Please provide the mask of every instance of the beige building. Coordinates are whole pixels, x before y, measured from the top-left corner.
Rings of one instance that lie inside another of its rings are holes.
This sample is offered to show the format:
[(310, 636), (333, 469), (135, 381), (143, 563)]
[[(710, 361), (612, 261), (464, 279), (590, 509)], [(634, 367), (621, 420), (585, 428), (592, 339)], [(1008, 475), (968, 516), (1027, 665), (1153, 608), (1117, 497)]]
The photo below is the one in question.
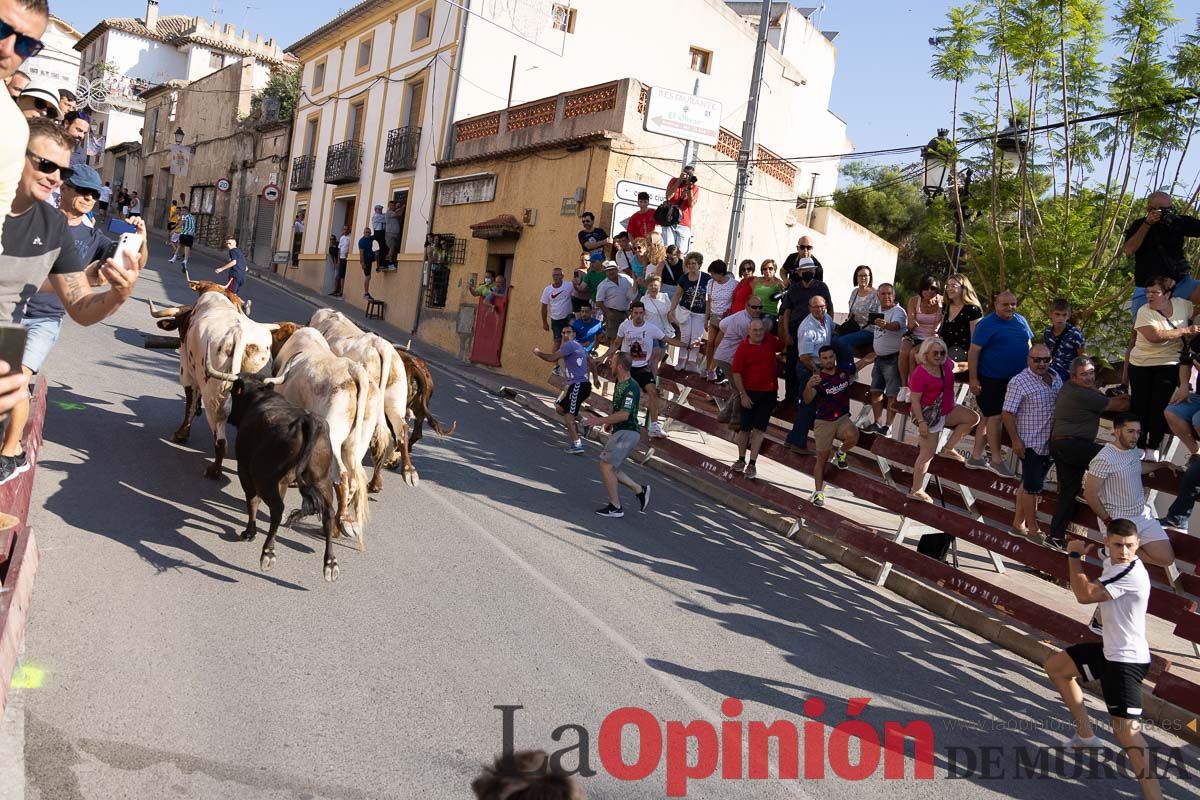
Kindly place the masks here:
[[(172, 81), (144, 92), (145, 122), (137, 167), (132, 171), (126, 166), (127, 185), (143, 196), (147, 215), (156, 227), (164, 226), (170, 198), (183, 194), (197, 221), (197, 243), (220, 248), (226, 238), (235, 237), (250, 259), (262, 266), (271, 263), (279, 206), (264, 189), (281, 180), (290, 143), (290, 123), (269, 118), (251, 101), (267, 82), (255, 59), (245, 58), (196, 81)], [(191, 151), (186, 174), (170, 175), (171, 148), (179, 141)]]
[[(627, 78), (560, 94), (460, 121), (453, 127), (454, 157), (438, 163), (437, 185), (429, 217), (440, 244), (421, 296), (416, 335), (424, 341), (531, 382), (541, 383), (549, 368), (530, 354), (533, 346), (550, 347), (552, 341), (540, 322), (540, 296), (555, 266), (563, 268), (568, 280), (579, 262), (579, 217), (585, 210), (595, 213), (599, 225), (610, 231), (621, 227), (640, 190), (661, 192), (669, 177), (651, 156), (672, 140), (644, 130), (648, 86)], [(811, 219), (791, 200), (748, 202), (739, 257), (782, 261), (802, 234), (811, 236), (822, 261), (837, 312), (846, 312), (854, 267), (869, 263), (877, 283), (893, 280), (898, 249), (829, 208), (816, 208)], [(716, 147), (700, 146), (696, 154), (702, 190), (693, 218), (696, 229), (693, 248), (703, 252), (706, 262), (723, 256), (732, 198), (727, 195), (736, 169), (730, 160), (740, 143), (732, 132), (723, 129)], [(793, 191), (797, 166), (763, 149), (754, 173), (754, 189), (763, 196)], [(511, 287), (504, 308), (494, 309), (471, 294), (488, 270), (506, 276)]]

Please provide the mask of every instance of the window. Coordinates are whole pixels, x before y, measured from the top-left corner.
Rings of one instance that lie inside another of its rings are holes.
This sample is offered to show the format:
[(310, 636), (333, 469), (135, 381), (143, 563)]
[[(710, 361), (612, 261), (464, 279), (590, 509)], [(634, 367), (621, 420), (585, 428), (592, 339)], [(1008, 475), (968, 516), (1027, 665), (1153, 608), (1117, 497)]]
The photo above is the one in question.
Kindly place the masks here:
[(303, 149), (302, 154), (306, 156), (310, 156), (314, 155), (318, 133), (319, 117), (317, 114), (312, 114), (306, 121), (303, 143)]
[(710, 74), (712, 52), (694, 47), (689, 48), (690, 56), (690, 69), (701, 73)]
[(356, 101), (350, 107), (349, 111), (346, 137), (346, 141), (355, 142), (360, 142), (362, 138), (363, 122), (365, 114), (365, 101)]
[(223, 53), (212, 51), (209, 55), (209, 67), (212, 69), (221, 69), (224, 65)]
[(553, 3), (551, 12), (552, 28), (567, 33), (574, 33), (575, 29), (576, 15), (576, 9), (566, 7), (557, 3)]
[(326, 60), (322, 59), (321, 61), (316, 63), (314, 67), (313, 76), (312, 87), (314, 91), (318, 91), (323, 88), (326, 71)]
[(424, 80), (410, 80), (405, 90), (405, 106), (402, 127), (417, 128), (421, 127), (421, 121), (423, 112)]
[(149, 117), (149, 123), (147, 127), (149, 150), (154, 150), (157, 142), (160, 109), (156, 106), (151, 111)]
[(356, 67), (355, 74), (360, 74), (368, 70), (370, 66), (373, 45), (374, 33), (372, 32), (369, 36), (365, 36), (359, 39), (356, 58)]
[(416, 13), (414, 25), (412, 47), (413, 49), (429, 44), (432, 36), (434, 7), (433, 3), (420, 8), (419, 7)]

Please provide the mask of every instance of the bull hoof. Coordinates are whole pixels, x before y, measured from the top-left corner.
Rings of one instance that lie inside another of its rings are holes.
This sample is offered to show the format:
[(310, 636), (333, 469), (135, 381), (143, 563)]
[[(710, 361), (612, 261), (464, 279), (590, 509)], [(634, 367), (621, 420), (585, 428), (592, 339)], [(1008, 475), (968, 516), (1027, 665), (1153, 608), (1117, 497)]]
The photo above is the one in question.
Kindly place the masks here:
[(261, 555), (260, 564), (262, 571), (267, 572), (271, 570), (275, 564), (276, 558), (274, 552), (265, 552)]
[(216, 465), (210, 465), (205, 469), (204, 474), (205, 477), (211, 480), (216, 480), (220, 478), (222, 474), (222, 468)]
[(412, 487), (416, 488), (419, 484), (419, 476), (417, 470), (411, 467), (404, 470), (403, 475), (405, 482)]
[(190, 437), (190, 430), (184, 429), (181, 428), (172, 434), (171, 439), (172, 442), (182, 444), (187, 443)]
[(257, 532), (255, 528), (248, 528), (243, 531), (240, 538), (244, 541), (252, 541), (256, 538)]
[(331, 583), (336, 581), (339, 577), (340, 569), (336, 559), (332, 559), (330, 562), (325, 564), (324, 569), (324, 578), (326, 581)]
[(379, 476), (375, 476), (370, 482), (367, 489), (369, 493), (378, 493), (382, 490), (383, 486), (382, 478)]

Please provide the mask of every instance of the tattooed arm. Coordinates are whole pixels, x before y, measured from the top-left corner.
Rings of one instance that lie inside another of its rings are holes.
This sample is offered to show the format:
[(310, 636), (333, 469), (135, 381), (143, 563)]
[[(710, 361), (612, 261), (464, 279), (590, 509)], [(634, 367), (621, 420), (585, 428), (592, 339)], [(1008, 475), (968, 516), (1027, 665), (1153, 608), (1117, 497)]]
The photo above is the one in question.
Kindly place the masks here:
[(48, 278), (50, 285), (58, 295), (72, 320), (81, 325), (88, 326), (96, 323), (111, 315), (130, 295), (138, 276), (138, 270), (119, 266), (112, 259), (99, 266), (99, 276), (112, 287), (107, 292), (92, 294), (88, 275), (84, 271), (61, 274), (51, 274)]

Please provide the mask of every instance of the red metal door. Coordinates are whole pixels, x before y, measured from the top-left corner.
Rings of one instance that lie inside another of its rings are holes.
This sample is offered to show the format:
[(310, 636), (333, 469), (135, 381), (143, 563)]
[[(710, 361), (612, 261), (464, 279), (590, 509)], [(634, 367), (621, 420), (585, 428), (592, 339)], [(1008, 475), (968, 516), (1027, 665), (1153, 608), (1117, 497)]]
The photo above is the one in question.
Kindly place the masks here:
[(487, 366), (501, 367), (500, 359), (507, 314), (508, 295), (496, 297), (490, 303), (482, 298), (478, 300), (475, 318), (475, 326), (470, 361)]

